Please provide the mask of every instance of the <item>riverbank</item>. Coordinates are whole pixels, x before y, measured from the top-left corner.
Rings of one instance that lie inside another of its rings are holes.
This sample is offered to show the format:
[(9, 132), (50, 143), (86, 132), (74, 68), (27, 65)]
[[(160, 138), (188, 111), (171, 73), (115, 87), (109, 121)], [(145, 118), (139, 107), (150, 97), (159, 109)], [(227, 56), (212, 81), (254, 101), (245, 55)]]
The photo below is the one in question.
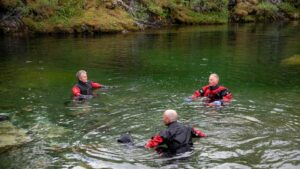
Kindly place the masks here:
[(35, 1), (31, 0), (4, 0), (0, 2), (0, 31), (2, 34), (55, 33), (93, 33), (116, 32), (124, 32), (142, 30), (148, 28), (171, 25), (200, 24), (224, 24), (228, 22), (267, 22), (297, 20), (300, 18), (300, 3), (294, 0), (278, 1), (238, 0), (234, 1), (222, 0), (163, 0), (141, 0), (137, 1), (127, 0), (92, 0), (88, 1), (80, 0), (55, 0), (51, 1), (45, 0), (39, 0)]

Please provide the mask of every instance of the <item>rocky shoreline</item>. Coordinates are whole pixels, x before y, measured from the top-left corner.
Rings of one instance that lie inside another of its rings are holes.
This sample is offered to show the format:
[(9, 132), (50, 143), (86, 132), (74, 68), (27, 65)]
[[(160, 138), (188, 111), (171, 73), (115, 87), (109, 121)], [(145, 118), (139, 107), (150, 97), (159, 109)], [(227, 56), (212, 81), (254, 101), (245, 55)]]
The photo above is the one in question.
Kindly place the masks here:
[(217, 24), (224, 24), (230, 22), (236, 23), (255, 22), (268, 22), (300, 20), (300, 2), (296, 0), (199, 0), (140, 0), (136, 1), (130, 0), (64, 0), (55, 0), (51, 1), (45, 0), (2, 0), (0, 3), (0, 33), (13, 35), (43, 33), (41, 34), (62, 33), (86, 33), (90, 34), (97, 33), (122, 32), (135, 31), (156, 27), (171, 25)]

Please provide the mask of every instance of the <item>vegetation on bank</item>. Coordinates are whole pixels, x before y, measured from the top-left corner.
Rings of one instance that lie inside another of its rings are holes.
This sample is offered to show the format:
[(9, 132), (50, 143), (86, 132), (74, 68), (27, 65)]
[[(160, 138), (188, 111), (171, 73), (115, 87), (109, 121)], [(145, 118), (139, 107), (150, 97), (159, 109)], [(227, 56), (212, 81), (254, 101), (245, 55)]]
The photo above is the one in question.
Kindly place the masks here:
[(274, 1), (264, 0), (171, 0), (0, 0), (0, 7), (1, 20), (0, 27), (3, 33), (18, 32), (28, 32), (49, 33), (56, 32), (60, 33), (93, 32), (109, 32), (132, 31), (142, 29), (148, 27), (154, 27), (173, 24), (221, 24), (229, 21), (237, 22), (272, 21), (286, 19), (299, 19), (299, 9), (300, 5), (297, 0)]

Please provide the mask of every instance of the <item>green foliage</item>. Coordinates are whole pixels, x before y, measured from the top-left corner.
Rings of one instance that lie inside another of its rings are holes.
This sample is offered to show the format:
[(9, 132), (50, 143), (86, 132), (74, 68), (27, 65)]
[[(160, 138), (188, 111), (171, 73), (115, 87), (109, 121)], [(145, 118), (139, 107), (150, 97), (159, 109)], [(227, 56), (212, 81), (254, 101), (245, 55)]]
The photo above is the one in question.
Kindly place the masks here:
[(22, 6), (22, 4), (23, 4), (21, 0), (0, 0), (0, 7), (4, 9), (12, 10), (17, 7)]
[(298, 0), (284, 0), (284, 2), (288, 3), (298, 8), (300, 7), (300, 1)]
[(191, 4), (190, 7), (193, 8), (199, 8), (201, 12), (202, 11), (205, 12), (218, 11), (222, 11), (227, 9), (228, 0), (191, 0)]
[(294, 6), (287, 2), (283, 2), (279, 4), (278, 7), (278, 8), (284, 12), (289, 13), (291, 13), (296, 12), (296, 8)]
[(269, 2), (262, 2), (257, 5), (257, 19), (260, 20), (276, 20), (277, 18), (277, 14), (278, 10), (279, 10), (277, 6)]
[(151, 12), (158, 15), (159, 16), (164, 16), (164, 12), (162, 8), (156, 4), (152, 2), (149, 2), (147, 7), (149, 10)]
[(278, 11), (278, 7), (275, 5), (269, 2), (262, 2), (258, 4), (257, 7), (258, 10), (267, 12), (268, 13), (272, 13), (272, 14), (277, 12)]
[(148, 9), (144, 6), (136, 3), (134, 7), (134, 16), (137, 20), (141, 21), (145, 21), (149, 18)]
[(84, 2), (83, 0), (38, 0), (29, 3), (23, 8), (26, 8), (22, 10), (23, 15), (35, 18), (36, 19), (49, 18), (53, 16), (59, 16), (63, 18), (67, 18), (78, 15), (80, 14), (83, 8)]

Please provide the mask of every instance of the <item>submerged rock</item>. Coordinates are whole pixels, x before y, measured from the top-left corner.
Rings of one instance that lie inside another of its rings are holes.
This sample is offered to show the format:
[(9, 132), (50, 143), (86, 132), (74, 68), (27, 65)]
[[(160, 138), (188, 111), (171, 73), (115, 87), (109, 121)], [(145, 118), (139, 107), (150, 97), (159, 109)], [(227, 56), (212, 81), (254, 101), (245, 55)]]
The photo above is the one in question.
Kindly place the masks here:
[(4, 122), (0, 122), (0, 153), (1, 153), (13, 147), (21, 145), (30, 141), (31, 141), (31, 139), (30, 137), (26, 135), (26, 130), (15, 127), (11, 122), (7, 121), (2, 121)]
[(31, 128), (31, 132), (34, 132), (32, 133), (37, 135), (36, 136), (43, 138), (56, 138), (64, 136), (66, 133), (70, 132), (70, 130), (65, 128), (61, 126), (56, 125), (51, 123), (47, 124), (39, 124)]
[(5, 115), (1, 115), (0, 113), (0, 122), (3, 121), (10, 119), (9, 118), (9, 117)]
[(300, 55), (295, 55), (293, 56), (292, 56), (281, 61), (281, 64), (286, 65), (300, 65)]

